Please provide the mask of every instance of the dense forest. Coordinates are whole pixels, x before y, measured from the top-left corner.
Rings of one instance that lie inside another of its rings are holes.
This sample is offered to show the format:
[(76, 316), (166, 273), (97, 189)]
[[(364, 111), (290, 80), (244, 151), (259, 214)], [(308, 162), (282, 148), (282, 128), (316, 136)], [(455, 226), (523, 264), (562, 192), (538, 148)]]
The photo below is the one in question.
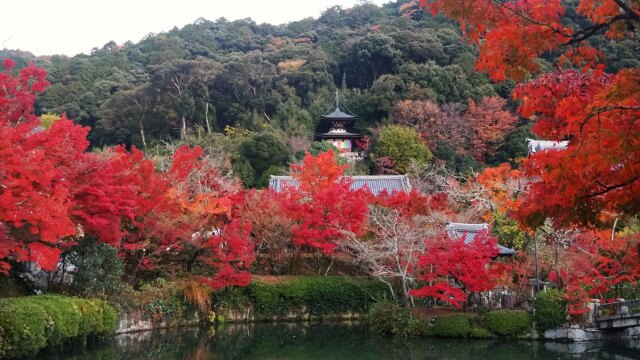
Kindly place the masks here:
[[(0, 50), (0, 58), (12, 58), (17, 64), (16, 71), (30, 62), (46, 69), (51, 86), (37, 99), (36, 114), (65, 115), (77, 123), (91, 128), (89, 139), (94, 149), (120, 144), (147, 149), (148, 153), (165, 151), (167, 144), (185, 143), (202, 145), (226, 158), (247, 186), (265, 186), (268, 175), (285, 172), (294, 154), (309, 147), (321, 115), (332, 109), (335, 89), (340, 88), (343, 107), (359, 117), (354, 129), (375, 138), (379, 128), (395, 123), (415, 127), (437, 160), (444, 160), (452, 170), (460, 171), (514, 160), (525, 153), (525, 137), (532, 137), (529, 124), (515, 115), (515, 104), (509, 101), (514, 82), (492, 83), (486, 74), (473, 71), (478, 54), (477, 46), (465, 42), (457, 25), (442, 16), (433, 17), (418, 6), (417, 1), (400, 0), (381, 7), (365, 2), (348, 9), (337, 6), (329, 8), (317, 19), (309, 18), (279, 26), (256, 23), (250, 19), (232, 21), (222, 18), (212, 21), (200, 18), (191, 24), (159, 34), (150, 34), (138, 43), (117, 44), (110, 42), (86, 55), (67, 56), (59, 55), (36, 57), (29, 53), (9, 50)], [(638, 66), (640, 60), (630, 40), (611, 44), (601, 35), (590, 38), (606, 54), (610, 71)], [(370, 161), (353, 171), (362, 172), (394, 172), (393, 167)], [(543, 68), (550, 68), (553, 58), (539, 60)]]

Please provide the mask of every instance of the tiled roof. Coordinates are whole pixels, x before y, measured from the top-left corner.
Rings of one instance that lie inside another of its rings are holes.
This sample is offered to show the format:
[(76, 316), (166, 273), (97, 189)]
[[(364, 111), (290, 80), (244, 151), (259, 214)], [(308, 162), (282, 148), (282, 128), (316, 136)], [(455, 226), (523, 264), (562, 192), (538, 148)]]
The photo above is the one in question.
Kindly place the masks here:
[[(476, 224), (458, 223), (449, 222), (446, 227), (448, 233), (450, 237), (460, 238), (465, 235), (464, 243), (467, 244), (471, 243), (479, 232), (485, 231), (487, 232), (489, 231), (487, 223)], [(499, 255), (515, 255), (515, 250), (508, 248), (498, 244)]]
[[(348, 176), (352, 180), (351, 189), (359, 189), (365, 186), (375, 195), (377, 195), (385, 190), (390, 193), (394, 191), (403, 191), (407, 192), (411, 190), (411, 186), (408, 177), (405, 175), (378, 175), (376, 176)], [(290, 176), (271, 176), (268, 186), (278, 192), (282, 191), (285, 186), (298, 186), (298, 182)]]
[(528, 154), (531, 155), (538, 152), (551, 149), (559, 150), (563, 150), (567, 148), (569, 141), (556, 141), (542, 140), (526, 139), (528, 143), (527, 147), (528, 149)]

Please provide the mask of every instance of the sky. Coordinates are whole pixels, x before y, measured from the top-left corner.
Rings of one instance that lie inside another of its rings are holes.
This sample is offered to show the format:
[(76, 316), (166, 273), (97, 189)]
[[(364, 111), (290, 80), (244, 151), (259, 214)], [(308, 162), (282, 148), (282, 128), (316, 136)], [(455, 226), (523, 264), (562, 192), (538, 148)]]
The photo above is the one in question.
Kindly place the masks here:
[[(99, 48), (111, 40), (119, 44), (129, 41), (137, 42), (150, 33), (158, 33), (170, 30), (175, 26), (180, 27), (193, 22), (200, 17), (213, 21), (221, 17), (231, 20), (241, 19), (249, 17), (259, 23), (281, 24), (311, 16), (316, 18), (326, 9), (334, 5), (349, 7), (357, 3), (361, 0), (184, 0), (31, 0), (17, 1), (4, 1), (0, 8), (0, 48), (17, 49), (31, 52), (37, 55), (65, 54), (71, 56), (83, 52), (88, 54), (95, 47)], [(370, 2), (380, 5), (392, 0), (371, 0)]]

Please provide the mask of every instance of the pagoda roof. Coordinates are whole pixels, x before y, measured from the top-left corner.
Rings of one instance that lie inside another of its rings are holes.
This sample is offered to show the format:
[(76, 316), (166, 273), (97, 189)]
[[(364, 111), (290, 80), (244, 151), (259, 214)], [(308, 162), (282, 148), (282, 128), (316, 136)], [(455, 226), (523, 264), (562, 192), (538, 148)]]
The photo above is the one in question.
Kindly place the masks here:
[[(407, 192), (411, 191), (411, 185), (407, 176), (405, 175), (373, 175), (371, 176), (346, 176), (352, 181), (351, 186), (351, 190), (356, 190), (366, 186), (371, 192), (372, 194), (377, 195), (384, 191), (391, 193), (395, 191), (400, 191)], [(281, 192), (285, 187), (289, 186), (298, 187), (298, 181), (291, 176), (271, 176), (269, 183), (269, 187), (277, 192)]]
[(320, 118), (331, 120), (335, 120), (344, 119), (348, 120), (352, 119), (356, 119), (356, 116), (348, 114), (340, 110), (339, 107), (335, 107), (337, 108), (332, 112), (324, 115)]
[(320, 133), (316, 135), (317, 138), (328, 139), (334, 139), (355, 138), (362, 138), (362, 135), (353, 133), (346, 131), (330, 131), (326, 133)]
[[(486, 223), (475, 224), (463, 223), (458, 223), (448, 222), (446, 226), (447, 232), (450, 237), (459, 239), (465, 236), (464, 241), (465, 245), (470, 244), (474, 240), (478, 233), (483, 232), (489, 232), (488, 224)], [(515, 250), (498, 244), (499, 255), (504, 256), (509, 256), (515, 254)]]

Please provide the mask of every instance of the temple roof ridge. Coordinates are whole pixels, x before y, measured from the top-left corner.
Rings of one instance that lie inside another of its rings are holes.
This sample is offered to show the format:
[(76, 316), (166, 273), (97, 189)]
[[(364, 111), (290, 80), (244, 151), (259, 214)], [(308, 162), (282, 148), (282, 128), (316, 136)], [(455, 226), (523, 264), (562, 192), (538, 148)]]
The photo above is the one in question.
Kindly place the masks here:
[[(477, 234), (482, 231), (487, 231), (489, 234), (489, 227), (487, 223), (465, 223), (447, 222), (446, 227), (447, 232), (450, 237), (459, 239), (465, 236), (464, 241), (465, 244), (470, 244), (475, 238)], [(509, 248), (499, 244), (498, 243), (497, 247), (499, 251), (499, 255), (513, 255), (517, 252), (513, 249)]]

